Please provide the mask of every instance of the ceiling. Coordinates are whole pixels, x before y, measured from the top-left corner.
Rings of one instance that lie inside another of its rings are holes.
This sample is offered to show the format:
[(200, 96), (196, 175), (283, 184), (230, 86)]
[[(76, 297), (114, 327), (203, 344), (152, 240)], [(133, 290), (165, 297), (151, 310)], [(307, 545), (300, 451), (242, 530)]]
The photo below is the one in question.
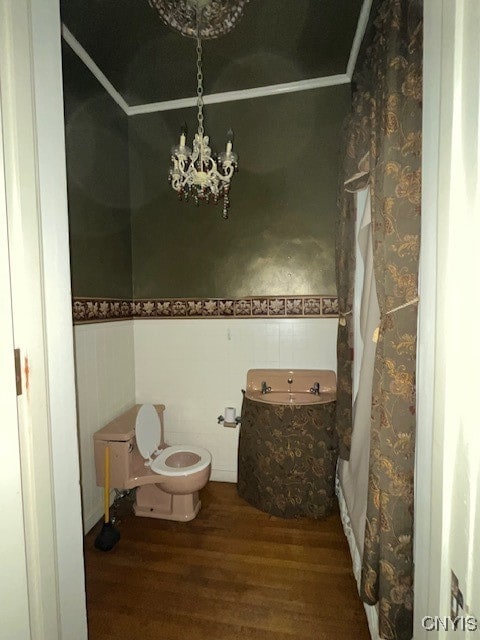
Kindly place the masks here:
[[(363, 0), (250, 0), (241, 19), (233, 31), (217, 39), (204, 42), (204, 78), (205, 94), (230, 91), (346, 73), (349, 58)], [(130, 106), (190, 97), (196, 93), (195, 42), (166, 27), (147, 0), (61, 0), (62, 19), (64, 24)]]

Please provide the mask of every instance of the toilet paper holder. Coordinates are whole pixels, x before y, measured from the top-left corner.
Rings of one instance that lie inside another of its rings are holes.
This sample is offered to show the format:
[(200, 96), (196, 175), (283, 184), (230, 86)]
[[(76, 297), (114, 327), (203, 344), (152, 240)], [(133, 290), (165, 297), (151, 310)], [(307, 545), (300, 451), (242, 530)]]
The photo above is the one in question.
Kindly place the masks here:
[(236, 416), (236, 409), (233, 407), (226, 407), (223, 415), (218, 416), (217, 420), (218, 424), (223, 423), (223, 426), (230, 427), (236, 427), (241, 421), (241, 416)]

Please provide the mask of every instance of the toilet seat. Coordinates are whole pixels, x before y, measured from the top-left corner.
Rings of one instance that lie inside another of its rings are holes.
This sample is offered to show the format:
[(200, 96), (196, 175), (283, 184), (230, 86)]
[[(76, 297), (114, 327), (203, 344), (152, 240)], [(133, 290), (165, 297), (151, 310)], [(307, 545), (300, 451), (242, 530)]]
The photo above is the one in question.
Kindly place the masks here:
[[(151, 464), (151, 470), (156, 473), (166, 476), (175, 477), (190, 475), (206, 468), (211, 462), (211, 456), (210, 452), (203, 448), (192, 445), (174, 445), (161, 451), (157, 458)], [(175, 467), (167, 464), (168, 457), (178, 453), (193, 454), (199, 457), (199, 460), (189, 465), (179, 467)]]

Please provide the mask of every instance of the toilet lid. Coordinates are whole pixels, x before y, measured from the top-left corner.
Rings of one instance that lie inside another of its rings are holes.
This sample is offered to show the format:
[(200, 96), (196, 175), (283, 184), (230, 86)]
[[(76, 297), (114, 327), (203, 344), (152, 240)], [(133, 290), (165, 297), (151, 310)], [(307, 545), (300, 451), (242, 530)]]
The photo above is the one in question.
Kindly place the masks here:
[(152, 404), (143, 404), (137, 414), (135, 430), (136, 440), (139, 452), (145, 459), (149, 459), (158, 448), (160, 441), (160, 423), (157, 411)]

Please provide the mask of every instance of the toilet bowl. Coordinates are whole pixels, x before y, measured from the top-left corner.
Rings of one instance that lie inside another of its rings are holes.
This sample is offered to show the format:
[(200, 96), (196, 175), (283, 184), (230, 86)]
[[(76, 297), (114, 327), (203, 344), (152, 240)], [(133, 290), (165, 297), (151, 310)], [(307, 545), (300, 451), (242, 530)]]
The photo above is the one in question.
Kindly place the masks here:
[(199, 491), (207, 484), (211, 469), (211, 455), (205, 448), (189, 445), (180, 445), (168, 446), (163, 440), (163, 419), (164, 405), (137, 405), (108, 424), (94, 434), (94, 444), (97, 485), (104, 486), (104, 469), (103, 465), (105, 446), (110, 447), (110, 486), (119, 489), (130, 489), (136, 487), (135, 515), (178, 521), (189, 521), (196, 517), (200, 509)]

